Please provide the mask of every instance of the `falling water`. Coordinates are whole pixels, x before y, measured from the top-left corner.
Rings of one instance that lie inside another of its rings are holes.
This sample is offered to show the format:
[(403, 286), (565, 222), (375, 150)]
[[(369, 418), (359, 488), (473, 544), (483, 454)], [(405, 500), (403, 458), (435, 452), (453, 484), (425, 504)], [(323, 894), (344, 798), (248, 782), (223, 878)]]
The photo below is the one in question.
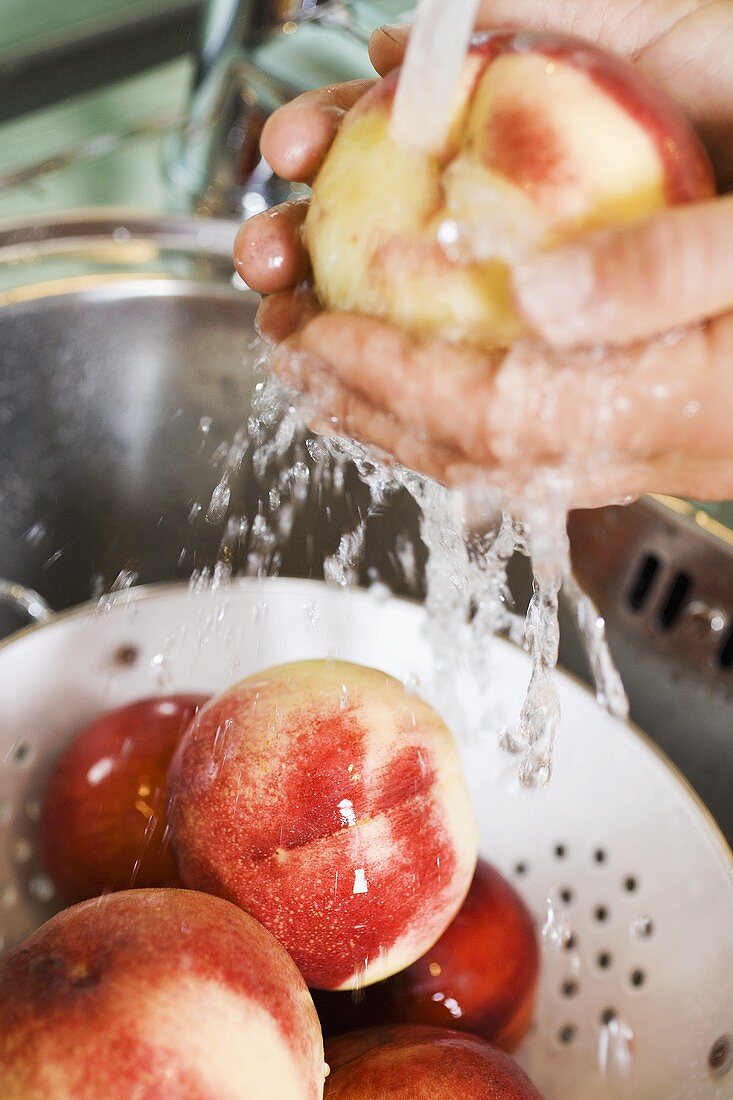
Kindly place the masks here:
[[(525, 699), (514, 723), (501, 730), (501, 744), (517, 758), (518, 777), (524, 786), (535, 787), (548, 783), (560, 711), (554, 676), (559, 644), (558, 607), (561, 588), (568, 594), (595, 678), (599, 701), (615, 714), (625, 714), (626, 699), (604, 639), (604, 622), (572, 576), (566, 530), (566, 511), (561, 485), (536, 485), (526, 499), (522, 523), (501, 508), (498, 498), (482, 501), (481, 522), (466, 523), (466, 514), (476, 515), (476, 502), (410, 471), (388, 463), (351, 439), (310, 437), (304, 425), (309, 412), (303, 399), (266, 374), (269, 349), (262, 344), (255, 350), (261, 379), (256, 386), (247, 428), (214, 453), (220, 475), (206, 512), (207, 522), (224, 526), (215, 570), (198, 572), (192, 582), (196, 588), (225, 583), (236, 569), (259, 579), (277, 574), (297, 516), (307, 507), (324, 509), (328, 520), (335, 501), (348, 502), (347, 470), (351, 465), (370, 494), (368, 506), (358, 510), (333, 551), (321, 561), (325, 580), (341, 588), (360, 582), (370, 520), (398, 489), (407, 489), (420, 507), (420, 536), (428, 552), (425, 577), (428, 640), (432, 650), (435, 684), (440, 684), (440, 706), (457, 729), (502, 727), (496, 714), (462, 714), (458, 677), (469, 671), (485, 699), (492, 680), (492, 645), (495, 635), (506, 635), (529, 651), (532, 666)], [(507, 575), (509, 561), (517, 553), (531, 557), (533, 565), (533, 592), (524, 618), (515, 612)], [(253, 518), (229, 513), (236, 478), (248, 460), (259, 498)], [(404, 563), (404, 573), (415, 575), (415, 548), (402, 537), (392, 556)], [(373, 584), (382, 580), (372, 568), (369, 578)]]

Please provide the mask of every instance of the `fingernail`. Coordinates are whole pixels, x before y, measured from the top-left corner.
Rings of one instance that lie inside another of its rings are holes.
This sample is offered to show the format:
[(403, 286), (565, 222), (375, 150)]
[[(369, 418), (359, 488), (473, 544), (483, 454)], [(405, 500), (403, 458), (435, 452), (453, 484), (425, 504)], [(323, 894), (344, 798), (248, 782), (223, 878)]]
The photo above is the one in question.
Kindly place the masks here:
[(516, 266), (513, 272), (513, 288), (520, 311), (532, 329), (550, 344), (561, 346), (577, 345), (592, 339), (600, 318), (598, 282), (593, 253), (584, 245), (567, 245), (557, 250), (535, 257)]
[(383, 24), (373, 32), (372, 39), (379, 35), (383, 35), (402, 46), (409, 35), (409, 28), (403, 24)]

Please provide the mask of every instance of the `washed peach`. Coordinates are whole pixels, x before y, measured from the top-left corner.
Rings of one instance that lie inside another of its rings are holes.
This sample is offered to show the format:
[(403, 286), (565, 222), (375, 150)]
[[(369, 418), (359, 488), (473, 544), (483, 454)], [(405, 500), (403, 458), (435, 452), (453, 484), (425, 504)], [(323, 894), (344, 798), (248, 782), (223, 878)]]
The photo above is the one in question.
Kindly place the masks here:
[(183, 733), (208, 696), (198, 694), (181, 694), (140, 700), (105, 713), (81, 730), (64, 750), (53, 769), (45, 789), (40, 824), (40, 843), (44, 862), (60, 896), (69, 902), (94, 897), (109, 890), (178, 884), (176, 868), (168, 840), (166, 818), (166, 777), (172, 756)]
[(441, 1028), (419, 1027), (384, 1027), (352, 1033), (331, 1041), (326, 1046), (326, 1057), (331, 1070), (325, 1090), (326, 1100), (427, 1100), (523, 1100), (542, 1100), (541, 1096), (520, 1068), (507, 1056), (478, 1037)]
[(584, 230), (643, 217), (667, 205), (702, 199), (716, 191), (709, 160), (691, 125), (661, 89), (636, 67), (585, 42), (555, 35), (502, 32), (477, 36), (469, 49), (453, 111), (450, 136), (438, 156), (395, 142), (389, 123), (399, 75), (397, 70), (380, 82), (349, 112), (315, 182), (305, 231), (317, 289), (326, 308), (384, 317), (418, 337), (458, 338), (488, 348), (509, 346), (524, 330), (510, 290), (510, 268), (522, 259)]
[(200, 712), (176, 752), (169, 777), (169, 815), (179, 868), (184, 884), (226, 897), (251, 913), (282, 942), (312, 987), (349, 988), (376, 982), (410, 965), (437, 940), (463, 903), (475, 868), (477, 847), (476, 828), (453, 740), (445, 724), (427, 704), (383, 672), (339, 661), (315, 660), (280, 666), (250, 677), (218, 697)]
[(399, 974), (357, 993), (316, 991), (313, 996), (326, 1037), (355, 1029), (387, 1024), (416, 1024), (448, 1027), (476, 1034), (511, 1053), (527, 1032), (534, 1010), (540, 964), (538, 940), (533, 918), (520, 896), (494, 867), (480, 859), (469, 893), (458, 915), (427, 954)]
[(0, 957), (0, 1094), (4, 1100), (248, 1100), (317, 1100), (323, 1095), (324, 1067), (322, 1041), (316, 1013), (304, 982), (289, 957), (272, 936), (245, 913), (220, 899), (185, 890), (131, 890), (84, 902), (56, 915), (20, 946)]

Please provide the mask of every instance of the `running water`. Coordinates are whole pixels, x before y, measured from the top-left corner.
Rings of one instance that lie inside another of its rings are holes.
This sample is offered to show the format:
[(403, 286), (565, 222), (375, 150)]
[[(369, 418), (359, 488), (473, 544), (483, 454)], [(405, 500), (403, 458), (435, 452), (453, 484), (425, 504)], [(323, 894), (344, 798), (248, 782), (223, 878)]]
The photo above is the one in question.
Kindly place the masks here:
[[(239, 558), (245, 574), (263, 578), (277, 574), (297, 515), (314, 504), (330, 514), (335, 501), (349, 502), (347, 470), (352, 467), (369, 493), (369, 506), (358, 509), (334, 550), (321, 561), (325, 580), (341, 588), (361, 582), (369, 522), (399, 489), (406, 489), (420, 507), (420, 535), (428, 553), (425, 575), (427, 632), (433, 655), (433, 684), (441, 709), (457, 731), (496, 729), (503, 747), (517, 758), (518, 779), (527, 787), (544, 786), (551, 777), (553, 746), (561, 713), (554, 680), (559, 640), (558, 610), (561, 587), (567, 590), (596, 680), (598, 701), (616, 714), (625, 714), (625, 696), (605, 642), (603, 620), (572, 577), (562, 484), (547, 484), (527, 494), (521, 522), (500, 507), (499, 499), (488, 494), (478, 510), (483, 520), (467, 525), (466, 514), (477, 515), (476, 501), (396, 465), (389, 464), (360, 444), (345, 438), (308, 437), (304, 424), (310, 413), (305, 401), (268, 376), (257, 385), (247, 429), (221, 450), (224, 467), (207, 512), (208, 521), (225, 525), (216, 569), (195, 575), (194, 588), (225, 583)], [(504, 728), (495, 712), (466, 714), (462, 708), (459, 678), (469, 672), (482, 698), (492, 698), (492, 642), (497, 635), (507, 636), (530, 652), (532, 666), (524, 704), (509, 728)], [(258, 494), (257, 511), (251, 521), (239, 515), (226, 516), (234, 477), (242, 468), (248, 455)], [(531, 557), (534, 574), (533, 591), (524, 619), (515, 611), (506, 571), (516, 553)], [(391, 556), (403, 562), (405, 575), (415, 574), (415, 548), (402, 538)], [(258, 358), (260, 369), (267, 370), (268, 348), (261, 346)], [(368, 578), (376, 590), (384, 581), (372, 567)]]

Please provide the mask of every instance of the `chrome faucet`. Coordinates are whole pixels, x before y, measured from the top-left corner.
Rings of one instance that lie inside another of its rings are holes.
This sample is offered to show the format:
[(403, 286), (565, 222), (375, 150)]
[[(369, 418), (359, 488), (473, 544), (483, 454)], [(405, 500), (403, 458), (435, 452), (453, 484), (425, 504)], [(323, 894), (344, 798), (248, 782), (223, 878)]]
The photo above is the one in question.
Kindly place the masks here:
[(297, 93), (296, 89), (264, 73), (253, 58), (257, 47), (275, 34), (293, 30), (298, 21), (319, 20), (359, 35), (350, 19), (348, 0), (208, 0), (204, 6), (187, 121), (168, 157), (167, 170), (180, 204), (203, 215), (245, 218), (289, 197), (291, 187), (275, 175), (259, 153), (260, 133), (269, 114)]

